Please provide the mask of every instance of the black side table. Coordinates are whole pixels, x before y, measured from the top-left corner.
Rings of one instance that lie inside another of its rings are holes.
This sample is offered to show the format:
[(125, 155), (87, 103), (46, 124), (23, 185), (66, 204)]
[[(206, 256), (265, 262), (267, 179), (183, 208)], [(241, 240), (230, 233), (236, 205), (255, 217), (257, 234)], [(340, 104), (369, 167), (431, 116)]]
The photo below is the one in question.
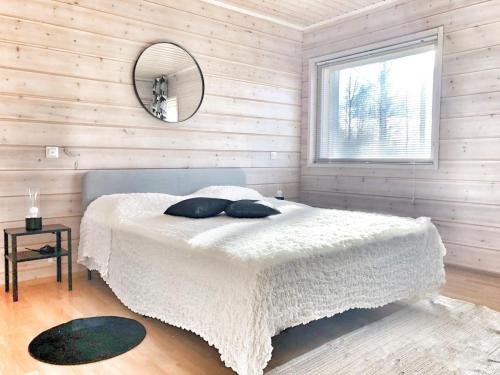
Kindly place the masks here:
[[(55, 224), (43, 226), (41, 230), (33, 231), (27, 231), (24, 227), (20, 228), (10, 228), (4, 229), (4, 250), (5, 272), (5, 291), (9, 293), (9, 261), (12, 262), (13, 284), (13, 302), (18, 301), (18, 286), (17, 263), (51, 258), (57, 258), (57, 273), (56, 278), (58, 283), (62, 281), (61, 270), (61, 257), (68, 256), (68, 289), (72, 291), (72, 266), (71, 243), (71, 228), (63, 225)], [(41, 254), (35, 251), (27, 251), (17, 252), (17, 238), (21, 236), (37, 235), (51, 233), (56, 234), (56, 251), (52, 254)], [(67, 242), (68, 248), (66, 250), (61, 247), (61, 242), (62, 232), (67, 232)], [(9, 254), (9, 236), (11, 236), (12, 242), (12, 252)]]

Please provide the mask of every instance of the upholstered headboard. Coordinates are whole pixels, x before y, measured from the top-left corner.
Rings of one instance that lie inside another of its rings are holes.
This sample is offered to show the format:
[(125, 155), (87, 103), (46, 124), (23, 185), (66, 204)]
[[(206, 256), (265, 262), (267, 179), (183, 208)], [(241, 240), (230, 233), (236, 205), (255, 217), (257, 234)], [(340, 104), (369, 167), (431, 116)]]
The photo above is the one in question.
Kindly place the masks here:
[(91, 202), (97, 198), (103, 195), (122, 193), (164, 193), (176, 195), (186, 195), (192, 193), (201, 188), (212, 185), (225, 185), (246, 186), (246, 176), (243, 170), (239, 168), (202, 168), (198, 169), (138, 169), (116, 170), (101, 170), (89, 171), (83, 176), (82, 185), (82, 207), (83, 212)]

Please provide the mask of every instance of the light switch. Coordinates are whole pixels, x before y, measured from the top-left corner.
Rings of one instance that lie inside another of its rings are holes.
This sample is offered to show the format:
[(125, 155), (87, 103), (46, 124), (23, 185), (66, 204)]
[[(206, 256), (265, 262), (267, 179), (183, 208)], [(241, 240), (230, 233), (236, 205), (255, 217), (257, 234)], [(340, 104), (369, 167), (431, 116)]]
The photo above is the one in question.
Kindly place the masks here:
[(59, 158), (59, 147), (55, 146), (47, 146), (46, 149), (46, 158), (51, 159), (55, 159)]
[(271, 152), (270, 155), (270, 159), (272, 160), (276, 160), (277, 158), (277, 152)]

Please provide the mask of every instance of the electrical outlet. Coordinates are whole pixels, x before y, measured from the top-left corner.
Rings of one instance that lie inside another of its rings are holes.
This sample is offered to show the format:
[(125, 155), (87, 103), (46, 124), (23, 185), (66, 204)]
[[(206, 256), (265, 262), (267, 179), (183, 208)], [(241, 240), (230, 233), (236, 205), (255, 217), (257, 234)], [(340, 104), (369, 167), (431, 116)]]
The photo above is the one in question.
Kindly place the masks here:
[(46, 149), (46, 158), (51, 159), (55, 159), (59, 158), (59, 147), (55, 146), (47, 146)]
[(272, 160), (276, 160), (277, 158), (277, 152), (270, 152), (270, 159)]

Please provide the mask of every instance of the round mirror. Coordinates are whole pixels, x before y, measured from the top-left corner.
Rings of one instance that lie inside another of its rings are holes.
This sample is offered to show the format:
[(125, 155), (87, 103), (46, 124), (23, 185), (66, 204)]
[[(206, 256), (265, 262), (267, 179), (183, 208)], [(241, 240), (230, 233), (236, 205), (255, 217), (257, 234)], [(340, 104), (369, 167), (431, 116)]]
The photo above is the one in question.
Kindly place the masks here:
[(165, 42), (151, 45), (142, 52), (135, 65), (134, 72), (134, 85), (137, 96), (140, 102), (149, 113), (160, 120), (171, 123), (185, 121), (196, 113), (202, 102), (204, 94), (204, 81), (200, 67), (192, 55), (183, 48), (173, 43)]

